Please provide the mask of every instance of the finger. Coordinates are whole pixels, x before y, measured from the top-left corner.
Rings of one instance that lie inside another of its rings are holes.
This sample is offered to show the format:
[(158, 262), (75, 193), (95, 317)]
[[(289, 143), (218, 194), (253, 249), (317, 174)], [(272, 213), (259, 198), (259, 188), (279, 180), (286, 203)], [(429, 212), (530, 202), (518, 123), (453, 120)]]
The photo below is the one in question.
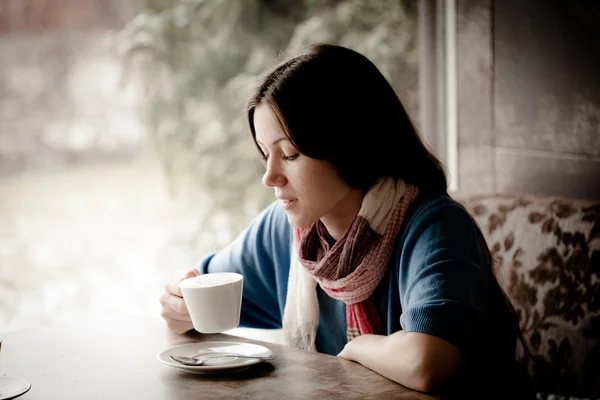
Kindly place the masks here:
[(182, 321), (189, 322), (191, 321), (191, 318), (189, 314), (185, 314), (179, 313), (174, 310), (164, 307), (161, 312), (161, 317), (166, 320)]
[(181, 297), (183, 296), (179, 287), (179, 284), (182, 280), (190, 278), (199, 275), (199, 272), (194, 269), (189, 271), (181, 278), (179, 278), (170, 282), (166, 287), (167, 290), (174, 295)]
[(182, 280), (183, 279), (179, 279), (172, 281), (166, 285), (166, 291), (171, 294), (178, 297), (182, 298), (183, 297), (181, 291), (180, 287), (179, 289), (179, 284)]
[(193, 270), (188, 271), (183, 278), (183, 279), (187, 279), (192, 277), (200, 275), (200, 273), (195, 269), (191, 269)]
[(183, 314), (185, 315), (190, 314), (186, 306), (184, 299), (180, 297), (167, 294), (164, 299), (163, 306), (169, 309), (174, 311), (179, 314)]

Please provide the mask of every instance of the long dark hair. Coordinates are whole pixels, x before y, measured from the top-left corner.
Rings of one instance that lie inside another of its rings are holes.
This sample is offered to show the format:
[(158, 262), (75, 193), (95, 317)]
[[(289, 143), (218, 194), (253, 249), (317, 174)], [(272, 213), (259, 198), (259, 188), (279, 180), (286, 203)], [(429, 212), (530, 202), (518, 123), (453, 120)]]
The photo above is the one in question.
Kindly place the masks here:
[(373, 63), (358, 52), (339, 46), (321, 44), (311, 47), (309, 51), (279, 65), (265, 77), (248, 104), (247, 111), (247, 120), (252, 136), (256, 142), (253, 118), (256, 105), (263, 103), (271, 108), (289, 139), (302, 154), (315, 159), (326, 159), (335, 165), (342, 176), (349, 185), (367, 190), (381, 177), (388, 176), (401, 178), (419, 187), (422, 192), (446, 194), (447, 182), (441, 163), (425, 146), (398, 97), (388, 82)]
[[(422, 193), (447, 196), (447, 180), (442, 164), (425, 145), (392, 87), (374, 64), (360, 53), (340, 46), (321, 44), (310, 47), (308, 51), (282, 63), (266, 74), (248, 102), (246, 113), (249, 129), (258, 151), (262, 152), (256, 141), (254, 122), (255, 108), (261, 104), (267, 105), (275, 115), (283, 131), (299, 152), (311, 158), (329, 161), (337, 168), (343, 178), (349, 185), (366, 191), (381, 177), (389, 176), (402, 179), (417, 186)], [(514, 309), (503, 289), (495, 278), (495, 284), (503, 296), (511, 317), (516, 336), (528, 351), (521, 334)], [(477, 223), (473, 220), (485, 259), (494, 273), (493, 260), (485, 239)]]

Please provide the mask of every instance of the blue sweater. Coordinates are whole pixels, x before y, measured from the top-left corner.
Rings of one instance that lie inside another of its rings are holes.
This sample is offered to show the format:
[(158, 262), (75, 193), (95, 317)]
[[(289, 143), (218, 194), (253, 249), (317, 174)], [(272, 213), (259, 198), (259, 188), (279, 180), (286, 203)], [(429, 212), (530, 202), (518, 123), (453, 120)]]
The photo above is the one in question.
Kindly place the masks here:
[[(505, 370), (514, 364), (515, 339), (508, 312), (489, 266), (485, 264), (473, 220), (460, 204), (449, 198), (441, 196), (420, 196), (408, 211), (396, 242), (396, 248), (389, 262), (388, 271), (374, 293), (374, 299), (388, 335), (400, 330), (430, 334), (445, 340), (462, 350), (472, 367), (479, 368), (485, 365), (496, 370)], [(221, 251), (205, 258), (198, 267), (200, 273), (231, 271), (244, 275), (244, 281), (241, 325), (256, 328), (281, 328), (286, 297), (292, 244), (292, 232), (285, 213), (278, 204), (274, 203), (258, 216), (252, 224), (230, 245)], [(320, 314), (316, 343), (317, 351), (333, 355), (338, 354), (347, 342), (344, 303), (329, 297), (317, 286)]]

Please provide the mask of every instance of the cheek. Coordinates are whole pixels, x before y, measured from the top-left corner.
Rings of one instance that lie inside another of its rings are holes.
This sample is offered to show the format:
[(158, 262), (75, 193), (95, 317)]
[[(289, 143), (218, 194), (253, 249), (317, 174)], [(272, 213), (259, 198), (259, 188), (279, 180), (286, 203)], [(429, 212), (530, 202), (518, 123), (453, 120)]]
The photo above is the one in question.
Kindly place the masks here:
[(318, 166), (305, 170), (304, 172), (298, 181), (300, 188), (303, 188), (304, 196), (319, 203), (335, 202), (337, 198), (344, 195), (349, 188), (339, 176), (336, 171), (333, 171), (329, 168), (323, 168)]
[(323, 195), (328, 189), (327, 179), (323, 176), (323, 172), (321, 169), (312, 167), (304, 169), (297, 175), (297, 181), (296, 179), (298, 189), (300, 190), (304, 197), (315, 199)]

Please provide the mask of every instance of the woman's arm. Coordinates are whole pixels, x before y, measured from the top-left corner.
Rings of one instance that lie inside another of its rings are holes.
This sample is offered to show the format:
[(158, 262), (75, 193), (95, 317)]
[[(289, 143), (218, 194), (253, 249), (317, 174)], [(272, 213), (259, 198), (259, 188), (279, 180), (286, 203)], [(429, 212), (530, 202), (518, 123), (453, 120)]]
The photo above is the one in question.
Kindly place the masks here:
[(468, 213), (460, 206), (450, 200), (435, 201), (410, 219), (403, 243), (399, 242), (398, 279), (400, 301), (402, 308), (400, 323), (402, 330), (389, 336), (360, 336), (349, 343), (339, 356), (356, 361), (377, 372), (409, 388), (426, 392), (443, 390), (454, 383), (466, 369), (468, 355), (476, 348), (480, 347), (485, 327), (483, 313), (489, 301), (490, 283), (493, 277), (489, 266), (485, 265), (474, 225)]
[(389, 336), (373, 335), (362, 335), (349, 342), (338, 356), (361, 364), (390, 379), (411, 389), (423, 392), (430, 392), (438, 390), (458, 376), (461, 368), (462, 358), (461, 352), (451, 344), (437, 337), (423, 333), (399, 331)]

